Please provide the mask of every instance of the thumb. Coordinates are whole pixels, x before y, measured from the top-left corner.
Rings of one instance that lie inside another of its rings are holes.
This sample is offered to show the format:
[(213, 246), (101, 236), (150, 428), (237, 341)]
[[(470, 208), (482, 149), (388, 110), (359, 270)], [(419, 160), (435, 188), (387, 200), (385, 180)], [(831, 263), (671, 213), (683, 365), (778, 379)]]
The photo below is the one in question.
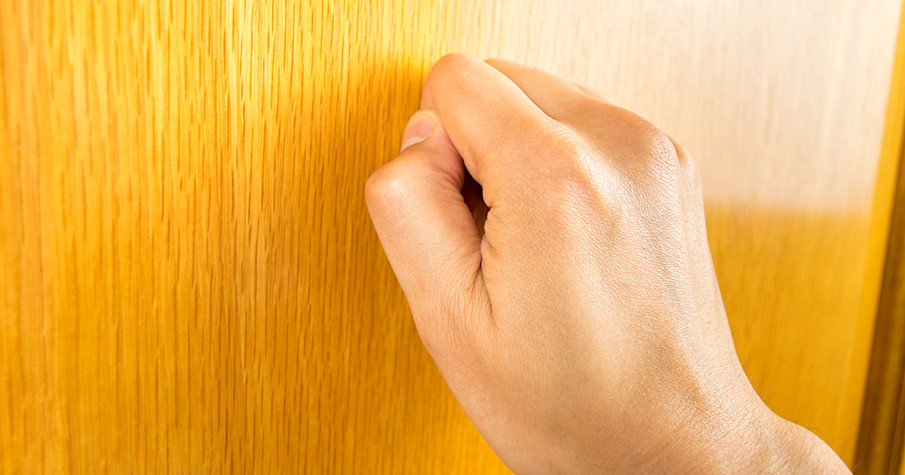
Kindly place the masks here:
[(453, 145), (434, 110), (428, 109), (416, 112), (409, 121), (403, 137), (403, 148), (399, 156), (376, 171), (366, 183), (365, 195), (372, 221), (391, 265), (409, 302), (418, 330), (429, 349), (432, 345), (426, 331), (446, 329), (465, 320), (454, 316), (472, 314), (469, 310), (484, 283), (481, 277), (481, 241), (472, 216), (461, 192), (466, 173), (462, 159)]

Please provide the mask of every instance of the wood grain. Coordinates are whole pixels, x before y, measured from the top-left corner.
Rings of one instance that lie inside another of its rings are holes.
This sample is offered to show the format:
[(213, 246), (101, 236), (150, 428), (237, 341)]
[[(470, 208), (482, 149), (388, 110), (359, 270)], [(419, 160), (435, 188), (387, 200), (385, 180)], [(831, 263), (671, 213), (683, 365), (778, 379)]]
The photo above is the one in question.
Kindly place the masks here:
[(903, 11), (899, 35), (882, 152), (884, 156), (898, 157), (891, 162), (898, 164), (898, 170), (888, 174), (897, 178), (882, 285), (871, 352), (870, 367), (865, 392), (855, 463), (856, 472), (868, 474), (890, 474), (905, 471), (905, 398), (905, 164), (905, 78), (905, 27), (905, 11)]
[(770, 1), (756, 6), (724, 1), (382, 1), (211, 1), (57, 2), (10, 0), (0, 2), (0, 463), (3, 472), (294, 471), (309, 473), (497, 473), (506, 472), (455, 403), (420, 343), (399, 290), (367, 218), (362, 195), (364, 179), (398, 149), (402, 125), (417, 106), (420, 85), (431, 63), (445, 51), (460, 50), (523, 61), (579, 81), (646, 116), (674, 136), (696, 157), (702, 169), (712, 249), (741, 358), (758, 390), (777, 411), (814, 429), (852, 461), (889, 218), (881, 212), (893, 195), (880, 152), (900, 3), (896, 0)]

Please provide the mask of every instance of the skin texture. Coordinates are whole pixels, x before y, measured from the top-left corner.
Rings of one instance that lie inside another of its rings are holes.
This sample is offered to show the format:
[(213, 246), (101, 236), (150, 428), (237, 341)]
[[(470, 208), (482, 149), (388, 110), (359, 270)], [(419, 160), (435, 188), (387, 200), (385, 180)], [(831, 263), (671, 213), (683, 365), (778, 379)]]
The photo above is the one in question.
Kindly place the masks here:
[(375, 172), (366, 185), (367, 202), (377, 233), (410, 305), (419, 334), (459, 403), (499, 457), (516, 473), (685, 472), (817, 471), (847, 473), (847, 468), (825, 443), (805, 429), (779, 418), (764, 405), (747, 380), (734, 349), (707, 242), (700, 181), (692, 159), (662, 131), (635, 114), (611, 104), (586, 89), (542, 72), (509, 62), (455, 54), (440, 58), (426, 79), (420, 108), (407, 125), (401, 155)]

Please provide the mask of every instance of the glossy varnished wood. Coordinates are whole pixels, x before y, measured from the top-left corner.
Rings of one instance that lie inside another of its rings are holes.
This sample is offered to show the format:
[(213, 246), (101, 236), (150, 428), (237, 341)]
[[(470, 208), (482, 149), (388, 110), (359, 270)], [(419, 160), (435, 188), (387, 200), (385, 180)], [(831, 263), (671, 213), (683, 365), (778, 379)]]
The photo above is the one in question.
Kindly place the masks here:
[(522, 61), (571, 78), (646, 116), (669, 132), (696, 157), (702, 170), (712, 249), (740, 355), (756, 387), (778, 412), (816, 430), (851, 461), (861, 406), (874, 311), (883, 262), (892, 180), (884, 180), (880, 150), (900, 4), (896, 1), (779, 1), (749, 6), (723, 2), (636, 2), (244, 1), (43, 2), (0, 1), (0, 468), (8, 471), (299, 471), (313, 473), (490, 473), (505, 471), (458, 408), (417, 338), (404, 301), (366, 216), (361, 189), (368, 174), (393, 156), (405, 118), (417, 107), (420, 84), (432, 61), (446, 51), (461, 50)]

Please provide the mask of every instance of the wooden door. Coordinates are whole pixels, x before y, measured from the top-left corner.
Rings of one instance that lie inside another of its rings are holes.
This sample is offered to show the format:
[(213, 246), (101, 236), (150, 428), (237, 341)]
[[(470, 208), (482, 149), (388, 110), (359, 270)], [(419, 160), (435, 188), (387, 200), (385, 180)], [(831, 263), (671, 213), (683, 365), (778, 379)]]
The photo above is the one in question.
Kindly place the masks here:
[(595, 88), (614, 102), (637, 111), (671, 134), (695, 156), (702, 170), (711, 247), (740, 357), (755, 387), (774, 410), (818, 432), (851, 464), (855, 448), (897, 162), (882, 146), (901, 1), (807, 0), (758, 2), (593, 0), (579, 1), (136, 0), (132, 2), (4, 0), (0, 4), (0, 465), (4, 471), (229, 471), (336, 473), (497, 473), (505, 470), (455, 403), (417, 337), (405, 303), (367, 218), (362, 192), (365, 178), (398, 149), (403, 122), (417, 107), (420, 85), (432, 62), (447, 51), (466, 51), (529, 63)]

